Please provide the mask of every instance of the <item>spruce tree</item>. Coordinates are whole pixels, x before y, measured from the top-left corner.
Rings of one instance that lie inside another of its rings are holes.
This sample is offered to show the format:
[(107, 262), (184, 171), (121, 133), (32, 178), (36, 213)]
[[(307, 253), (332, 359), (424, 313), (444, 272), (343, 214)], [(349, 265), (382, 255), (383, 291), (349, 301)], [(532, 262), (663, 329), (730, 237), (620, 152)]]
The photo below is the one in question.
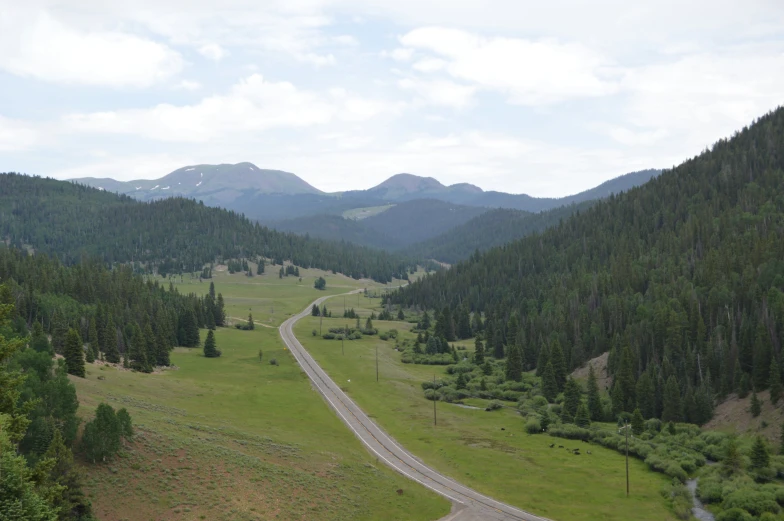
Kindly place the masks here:
[(165, 336), (160, 330), (156, 336), (156, 365), (166, 367), (171, 365), (170, 358), (170, 352), (169, 347), (166, 341)]
[(770, 456), (767, 448), (761, 436), (757, 436), (755, 442), (752, 447), (750, 455), (751, 464), (751, 468), (760, 469), (768, 467), (770, 463)]
[(54, 352), (47, 336), (44, 332), (41, 323), (36, 320), (33, 325), (30, 343), (30, 347), (37, 352), (41, 352), (48, 353), (53, 356)]
[[(221, 292), (217, 297), (217, 302), (215, 316), (215, 322), (216, 326), (221, 327), (225, 327), (226, 323), (225, 302)], [(199, 343), (199, 339), (197, 334), (196, 342), (193, 347), (197, 346)]]
[(209, 331), (207, 335), (206, 339), (204, 343), (204, 356), (211, 358), (220, 357), (221, 353), (217, 348), (214, 333), (213, 331)]
[(506, 379), (509, 380), (519, 382), (522, 380), (522, 372), (523, 366), (522, 353), (520, 348), (516, 343), (512, 343), (509, 347), (506, 363)]
[(85, 355), (85, 360), (87, 363), (91, 363), (91, 364), (95, 362), (95, 354), (93, 346), (94, 345), (88, 344)]
[(722, 462), (722, 466), (725, 474), (733, 474), (743, 470), (743, 458), (738, 448), (736, 438), (732, 435), (726, 442), (725, 456)]
[(318, 305), (317, 304), (313, 304), (311, 311), (311, 315), (314, 317), (319, 317), (321, 313), (320, 314), (320, 309)]
[(91, 317), (89, 322), (88, 335), (88, 341), (93, 350), (96, 354), (99, 347), (99, 342), (95, 317)]
[(574, 419), (574, 423), (578, 426), (584, 428), (588, 428), (591, 423), (590, 414), (587, 406), (582, 402), (577, 409)]
[(77, 331), (72, 328), (67, 331), (65, 343), (63, 349), (63, 353), (68, 373), (77, 376), (85, 378), (85, 367), (83, 343)]
[(145, 327), (143, 332), (145, 343), (145, 353), (149, 368), (151, 369), (157, 364), (158, 352), (158, 348), (156, 338), (149, 323)]
[(755, 391), (761, 391), (768, 387), (769, 372), (771, 361), (771, 353), (770, 336), (763, 320), (760, 320), (758, 324), (755, 345), (753, 363), (753, 386)]
[(542, 394), (549, 402), (553, 402), (558, 394), (558, 386), (555, 377), (555, 371), (551, 362), (549, 360), (542, 375)]
[(255, 327), (252, 315), (253, 314), (249, 313), (248, 318), (247, 325), (247, 329), (249, 330), (253, 330), (256, 328)]
[(129, 361), (130, 368), (140, 372), (151, 372), (147, 357), (147, 342), (141, 330), (138, 325), (133, 325), (133, 334), (130, 340), (130, 349), (126, 356)]
[(499, 359), (504, 358), (505, 354), (502, 331), (497, 328), (493, 337), (493, 354), (494, 358)]
[(641, 412), (639, 408), (636, 408), (632, 414), (631, 423), (632, 432), (637, 436), (641, 435), (644, 430), (644, 420)]
[(403, 321), (405, 320), (405, 316), (402, 308), (400, 308), (397, 315), (397, 320), (399, 321)]
[(117, 345), (117, 331), (112, 316), (110, 315), (107, 320), (104, 336), (106, 345), (102, 346), (104, 350), (105, 360), (110, 363), (116, 364), (120, 363), (120, 356)]
[(775, 405), (781, 397), (782, 393), (782, 385), (779, 365), (777, 362), (775, 357), (772, 356), (769, 373), (769, 380), (770, 396), (771, 402)]
[(626, 412), (630, 412), (636, 407), (637, 403), (635, 394), (636, 388), (635, 374), (633, 368), (633, 362), (631, 350), (628, 346), (624, 346), (621, 355), (621, 361), (619, 369), (616, 374), (615, 385), (619, 385), (623, 398), (622, 410)]
[(475, 340), (474, 362), (477, 366), (484, 364), (484, 347), (480, 337), (478, 335)]
[(680, 388), (677, 381), (672, 374), (667, 380), (664, 389), (663, 404), (662, 421), (669, 422), (679, 422), (683, 420), (683, 411)]
[(600, 393), (593, 365), (589, 365), (589, 372), (587, 384), (587, 404), (591, 421), (602, 421), (603, 413), (602, 407)]
[(758, 397), (756, 391), (752, 392), (750, 407), (750, 411), (753, 417), (758, 417), (761, 412), (761, 402)]
[(577, 383), (573, 378), (569, 377), (564, 387), (564, 401), (562, 405), (562, 416), (567, 422), (571, 422), (574, 418), (581, 403), (581, 398), (582, 392), (579, 385)]
[(553, 365), (554, 373), (559, 392), (563, 390), (566, 382), (567, 374), (567, 368), (562, 348), (557, 338), (553, 342), (550, 352), (550, 361)]
[(461, 389), (465, 389), (466, 387), (466, 380), (464, 374), (460, 371), (456, 380), (456, 389), (460, 390)]
[(543, 343), (540, 349), (537, 361), (536, 368), (536, 376), (541, 377), (543, 373), (549, 359), (549, 349), (546, 344)]

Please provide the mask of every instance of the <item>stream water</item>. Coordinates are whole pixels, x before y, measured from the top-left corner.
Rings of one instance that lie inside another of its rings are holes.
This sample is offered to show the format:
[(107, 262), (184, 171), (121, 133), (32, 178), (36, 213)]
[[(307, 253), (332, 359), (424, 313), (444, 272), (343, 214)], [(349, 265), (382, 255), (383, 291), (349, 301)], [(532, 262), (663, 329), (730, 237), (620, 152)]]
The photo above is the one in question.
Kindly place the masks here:
[(692, 513), (697, 520), (702, 521), (715, 521), (713, 514), (704, 509), (703, 505), (699, 499), (696, 492), (698, 483), (698, 479), (688, 479), (686, 485), (692, 495), (693, 501)]

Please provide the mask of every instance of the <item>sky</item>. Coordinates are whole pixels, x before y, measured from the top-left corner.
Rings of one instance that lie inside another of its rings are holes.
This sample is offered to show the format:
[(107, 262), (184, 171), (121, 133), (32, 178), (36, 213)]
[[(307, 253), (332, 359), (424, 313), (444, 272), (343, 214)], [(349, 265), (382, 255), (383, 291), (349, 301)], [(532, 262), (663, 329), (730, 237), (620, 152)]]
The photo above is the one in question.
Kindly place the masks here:
[(122, 180), (158, 178), (183, 165), (252, 162), (261, 168), (286, 169), (325, 191), (368, 188), (399, 172), (435, 177), (445, 184), (469, 182), (486, 189), (543, 196), (560, 196), (576, 193), (633, 170), (673, 167), (784, 103), (784, 3), (780, 0), (593, 0), (534, 0), (123, 0), (0, 0), (0, 169), (58, 178), (109, 177)]

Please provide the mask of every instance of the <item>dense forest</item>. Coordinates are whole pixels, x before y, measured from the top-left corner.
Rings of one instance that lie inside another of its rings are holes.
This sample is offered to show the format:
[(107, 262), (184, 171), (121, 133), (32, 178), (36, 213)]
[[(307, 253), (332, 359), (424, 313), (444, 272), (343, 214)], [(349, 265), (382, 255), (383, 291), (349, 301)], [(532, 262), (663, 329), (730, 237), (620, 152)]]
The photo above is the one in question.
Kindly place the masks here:
[(356, 278), (368, 277), (385, 284), (395, 277), (405, 277), (410, 265), (401, 257), (346, 243), (333, 243), (270, 230), (234, 212), (207, 207), (190, 199), (173, 198), (147, 203), (73, 183), (14, 174), (0, 174), (0, 236), (16, 247), (31, 247), (36, 251), (56, 256), (66, 264), (74, 264), (84, 256), (100, 258), (105, 263), (136, 263), (151, 271), (179, 273), (201, 271), (204, 265), (218, 259), (263, 257), (288, 260), (300, 267), (330, 270)]
[(404, 254), (416, 258), (431, 259), (450, 264), (465, 260), (478, 251), (485, 251), (491, 248), (500, 246), (556, 225), (562, 220), (595, 204), (596, 199), (578, 204), (574, 204), (538, 213), (531, 213), (519, 210), (501, 209), (492, 210), (478, 216), (463, 224), (440, 235), (415, 244), (401, 251)]
[[(614, 410), (630, 413), (638, 407), (645, 418), (702, 423), (715, 398), (769, 388), (780, 393), (784, 324), (784, 109), (777, 110), (643, 186), (602, 201), (545, 231), (482, 254), (411, 284), (390, 296), (392, 303), (438, 310), (442, 321), (446, 309), (454, 316), (482, 315), (486, 350), (495, 357), (546, 376), (555, 355), (562, 357), (567, 371), (582, 365), (586, 360), (609, 351), (608, 372), (614, 377), (611, 392)], [(461, 328), (456, 324), (445, 327), (450, 332)]]

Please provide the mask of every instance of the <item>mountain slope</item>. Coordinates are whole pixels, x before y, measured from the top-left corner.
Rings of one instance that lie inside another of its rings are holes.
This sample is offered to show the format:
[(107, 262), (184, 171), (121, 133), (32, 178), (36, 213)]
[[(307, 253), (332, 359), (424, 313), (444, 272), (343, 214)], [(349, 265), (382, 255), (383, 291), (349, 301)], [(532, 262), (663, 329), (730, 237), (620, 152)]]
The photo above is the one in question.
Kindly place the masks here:
[(254, 258), (258, 256), (290, 261), (299, 266), (334, 270), (356, 278), (367, 277), (386, 282), (396, 275), (403, 276), (409, 266), (402, 258), (350, 244), (336, 244), (273, 231), (233, 212), (209, 207), (188, 199), (172, 198), (143, 203), (126, 196), (117, 195), (73, 183), (13, 174), (0, 174), (0, 236), (14, 245), (30, 245), (37, 251), (57, 256), (67, 263), (77, 263), (83, 255), (96, 256), (108, 263), (135, 261), (166, 272), (196, 271), (217, 258)]
[(492, 346), (515, 344), (522, 349), (524, 367), (530, 370), (556, 350), (562, 350), (567, 370), (578, 366), (587, 359), (609, 351), (608, 367), (615, 383), (612, 392), (615, 409), (630, 412), (639, 406), (644, 416), (701, 423), (710, 417), (714, 397), (747, 391), (752, 385), (760, 391), (781, 378), (778, 362), (784, 342), (784, 222), (784, 109), (778, 109), (726, 140), (642, 186), (606, 200), (548, 230), (476, 256), (447, 270), (424, 278), (392, 295), (392, 301), (405, 305), (482, 311), (487, 314), (487, 338)]

